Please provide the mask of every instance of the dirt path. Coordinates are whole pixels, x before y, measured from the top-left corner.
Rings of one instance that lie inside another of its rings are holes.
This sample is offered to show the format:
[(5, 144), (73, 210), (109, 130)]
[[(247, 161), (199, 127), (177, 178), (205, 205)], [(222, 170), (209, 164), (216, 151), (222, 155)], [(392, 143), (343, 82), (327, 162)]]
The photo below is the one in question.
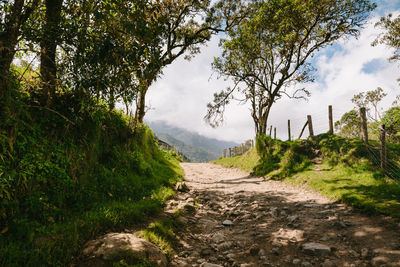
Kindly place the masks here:
[(179, 234), (178, 254), (172, 260), (169, 266), (201, 266), (205, 267), (222, 266), (324, 266), (400, 266), (400, 224), (398, 220), (376, 216), (368, 217), (360, 214), (341, 204), (334, 203), (319, 194), (275, 181), (264, 181), (260, 178), (250, 177), (247, 173), (211, 164), (198, 164), (184, 163), (185, 180), (191, 191), (177, 195), (175, 200), (170, 201), (166, 207), (170, 211), (188, 204), (197, 203), (196, 213), (185, 213), (181, 219), (185, 226)]

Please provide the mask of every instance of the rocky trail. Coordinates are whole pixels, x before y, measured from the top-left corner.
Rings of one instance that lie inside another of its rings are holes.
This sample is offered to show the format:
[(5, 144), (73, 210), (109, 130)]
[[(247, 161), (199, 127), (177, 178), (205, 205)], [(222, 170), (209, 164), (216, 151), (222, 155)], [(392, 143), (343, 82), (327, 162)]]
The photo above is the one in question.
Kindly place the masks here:
[(167, 203), (166, 212), (171, 212), (188, 204), (197, 207), (194, 213), (182, 213), (184, 226), (178, 235), (177, 255), (172, 259), (168, 266), (201, 266), (205, 267), (228, 266), (321, 266), (325, 267), (336, 266), (400, 266), (400, 224), (398, 220), (380, 216), (369, 216), (363, 215), (342, 204), (333, 202), (317, 193), (276, 181), (266, 181), (235, 169), (229, 169), (213, 164), (182, 163), (186, 184), (191, 191), (177, 194), (176, 198)]

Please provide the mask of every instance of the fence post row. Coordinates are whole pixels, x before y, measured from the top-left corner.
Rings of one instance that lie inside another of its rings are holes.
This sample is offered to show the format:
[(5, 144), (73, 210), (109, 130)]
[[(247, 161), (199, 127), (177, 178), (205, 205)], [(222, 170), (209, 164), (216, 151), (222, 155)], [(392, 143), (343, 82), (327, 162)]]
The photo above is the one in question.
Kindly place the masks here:
[(307, 115), (307, 118), (309, 130), (309, 135), (310, 137), (314, 137), (313, 125), (312, 124), (312, 119), (311, 115)]
[(386, 135), (385, 126), (383, 123), (380, 128), (380, 137), (381, 145), (380, 154), (381, 162), (381, 166), (380, 166), (383, 173), (385, 173), (387, 165), (387, 158), (386, 141)]
[(368, 144), (368, 135), (367, 124), (366, 109), (365, 107), (361, 107), (360, 109), (361, 127), (362, 135), (362, 139), (365, 144)]
[(329, 111), (329, 133), (332, 134), (334, 133), (333, 122), (333, 114), (332, 105), (329, 105), (328, 109)]

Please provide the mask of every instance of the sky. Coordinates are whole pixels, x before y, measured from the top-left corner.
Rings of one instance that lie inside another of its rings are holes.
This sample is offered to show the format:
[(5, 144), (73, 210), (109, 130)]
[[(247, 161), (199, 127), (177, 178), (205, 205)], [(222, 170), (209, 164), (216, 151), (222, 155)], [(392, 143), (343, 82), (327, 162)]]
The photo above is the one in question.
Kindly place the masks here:
[[(374, 26), (381, 16), (391, 13), (395, 15), (400, 14), (400, 0), (377, 0), (378, 6), (361, 30), (358, 38), (348, 38), (318, 52), (312, 60), (316, 70), (317, 80), (305, 86), (312, 93), (308, 101), (283, 98), (274, 104), (267, 124), (277, 128), (277, 137), (283, 140), (288, 138), (287, 128), (288, 120), (291, 120), (292, 137), (297, 137), (306, 121), (307, 115), (312, 115), (314, 130), (317, 134), (328, 131), (328, 106), (332, 104), (333, 108), (334, 121), (338, 120), (346, 112), (353, 108), (351, 99), (356, 93), (373, 90), (380, 86), (387, 94), (381, 104), (382, 111), (388, 109), (396, 96), (400, 94), (400, 85), (397, 80), (400, 76), (400, 64), (395, 62), (389, 62), (388, 59), (394, 51), (385, 45), (371, 46), (371, 44), (382, 31)], [(207, 111), (206, 105), (213, 100), (213, 94), (229, 86), (231, 81), (217, 78), (217, 74), (212, 71), (211, 65), (214, 57), (218, 57), (221, 53), (221, 49), (218, 45), (219, 37), (215, 35), (207, 45), (201, 48), (201, 53), (189, 62), (182, 58), (178, 59), (165, 69), (162, 76), (151, 86), (147, 98), (148, 111), (144, 120), (151, 121), (164, 121), (171, 125), (175, 126), (210, 137), (228, 141), (242, 142), (255, 137), (254, 125), (248, 105), (242, 105), (232, 102), (225, 111), (225, 121), (223, 125), (217, 128), (213, 128), (206, 124), (203, 118)]]

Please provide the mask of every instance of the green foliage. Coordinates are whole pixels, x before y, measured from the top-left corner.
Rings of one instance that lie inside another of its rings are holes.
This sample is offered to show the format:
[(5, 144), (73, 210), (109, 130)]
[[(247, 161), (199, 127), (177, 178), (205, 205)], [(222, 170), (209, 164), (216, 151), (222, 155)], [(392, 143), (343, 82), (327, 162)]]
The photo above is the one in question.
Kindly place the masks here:
[(21, 266), (66, 265), (72, 262), (85, 242), (107, 231), (118, 231), (138, 222), (142, 222), (151, 214), (160, 210), (164, 201), (174, 193), (169, 187), (175, 183), (182, 177), (183, 173), (175, 159), (167, 160), (158, 146), (151, 131), (145, 126), (139, 127), (134, 133), (128, 124), (129, 119), (117, 111), (109, 111), (107, 106), (92, 99), (86, 100), (83, 104), (74, 94), (65, 93), (54, 99), (52, 110), (37, 105), (39, 95), (34, 92), (16, 92), (13, 102), (6, 110), (7, 117), (0, 123), (0, 226), (0, 266), (17, 265)]
[(141, 235), (148, 240), (153, 243), (159, 246), (166, 255), (170, 257), (174, 254), (174, 248), (173, 250), (174, 245), (178, 242), (176, 235), (176, 233), (183, 224), (178, 221), (179, 213), (177, 213), (163, 220), (152, 223), (146, 229), (142, 231)]
[[(379, 120), (381, 116), (380, 111), (378, 106), (381, 101), (387, 94), (385, 93), (384, 92), (382, 88), (378, 87), (377, 89), (365, 92), (362, 92), (353, 96), (352, 101), (358, 108), (365, 107), (367, 111), (367, 114), (370, 119), (374, 121), (378, 121)], [(373, 115), (371, 115), (371, 110), (373, 113)]]
[(274, 179), (285, 177), (302, 170), (306, 169), (310, 164), (310, 160), (313, 156), (312, 146), (312, 142), (302, 140), (290, 142), (284, 142), (279, 140), (275, 140), (265, 135), (261, 135), (257, 137), (256, 144), (257, 151), (260, 156), (260, 160), (253, 173), (261, 176), (275, 171), (273, 175)]
[(388, 135), (387, 137), (389, 142), (391, 142), (400, 143), (400, 107), (392, 107), (384, 113), (384, 116), (382, 117), (381, 124), (384, 124), (386, 128), (386, 131)]
[(304, 151), (299, 143), (291, 143), (290, 147), (289, 147), (283, 155), (280, 161), (280, 167), (279, 171), (276, 175), (280, 178), (283, 177), (287, 177), (293, 174), (304, 170), (311, 165), (310, 158), (309, 160), (308, 155), (304, 155)]
[(243, 171), (252, 172), (255, 167), (259, 161), (260, 158), (255, 148), (254, 148), (242, 155), (231, 158), (221, 158), (212, 162), (214, 163), (222, 165), (226, 167), (233, 167), (242, 169)]
[(261, 135), (256, 138), (256, 147), (243, 155), (231, 158), (222, 158), (213, 162), (228, 167), (235, 167), (250, 172), (255, 175), (262, 176), (273, 172), (273, 178), (278, 179), (303, 170), (307, 168), (310, 164), (310, 159), (313, 158), (312, 142), (302, 140), (293, 142), (285, 142), (278, 140), (274, 140), (265, 135)]
[(355, 109), (350, 111), (343, 114), (340, 120), (335, 122), (335, 128), (338, 132), (339, 130), (339, 135), (348, 138), (358, 138), (360, 137), (361, 125), (359, 111), (358, 113)]
[(282, 155), (281, 143), (272, 139), (272, 138), (264, 134), (257, 136), (256, 141), (256, 148), (257, 152), (260, 157), (259, 163), (254, 169), (254, 173), (257, 175), (262, 175), (270, 172), (278, 167), (279, 159), (279, 155)]
[(324, 134), (317, 137), (316, 141), (321, 152), (321, 155), (324, 161), (328, 163), (329, 165), (334, 166), (341, 163), (346, 164), (350, 166), (355, 162), (365, 155), (366, 149), (364, 146), (362, 141), (357, 139), (347, 139), (339, 136)]
[(384, 33), (383, 33), (374, 41), (373, 45), (375, 45), (379, 43), (382, 43), (388, 46), (395, 48), (394, 53), (390, 60), (400, 60), (400, 54), (399, 50), (400, 46), (400, 14), (397, 18), (393, 18), (393, 14), (390, 14), (386, 17), (382, 17), (380, 21), (375, 25), (384, 29)]
[(400, 184), (391, 180), (383, 178), (380, 173), (372, 169), (369, 161), (365, 160), (360, 160), (350, 166), (347, 164), (339, 164), (334, 166), (322, 164), (319, 171), (310, 170), (299, 173), (285, 179), (285, 181), (302, 185), (306, 184), (311, 187), (329, 197), (346, 203), (368, 214), (374, 214), (378, 213), (398, 217), (400, 216)]
[(180, 161), (178, 162), (183, 162), (183, 157), (176, 152), (171, 150), (162, 150), (162, 152), (165, 158), (169, 159), (170, 160), (174, 159), (175, 160)]

